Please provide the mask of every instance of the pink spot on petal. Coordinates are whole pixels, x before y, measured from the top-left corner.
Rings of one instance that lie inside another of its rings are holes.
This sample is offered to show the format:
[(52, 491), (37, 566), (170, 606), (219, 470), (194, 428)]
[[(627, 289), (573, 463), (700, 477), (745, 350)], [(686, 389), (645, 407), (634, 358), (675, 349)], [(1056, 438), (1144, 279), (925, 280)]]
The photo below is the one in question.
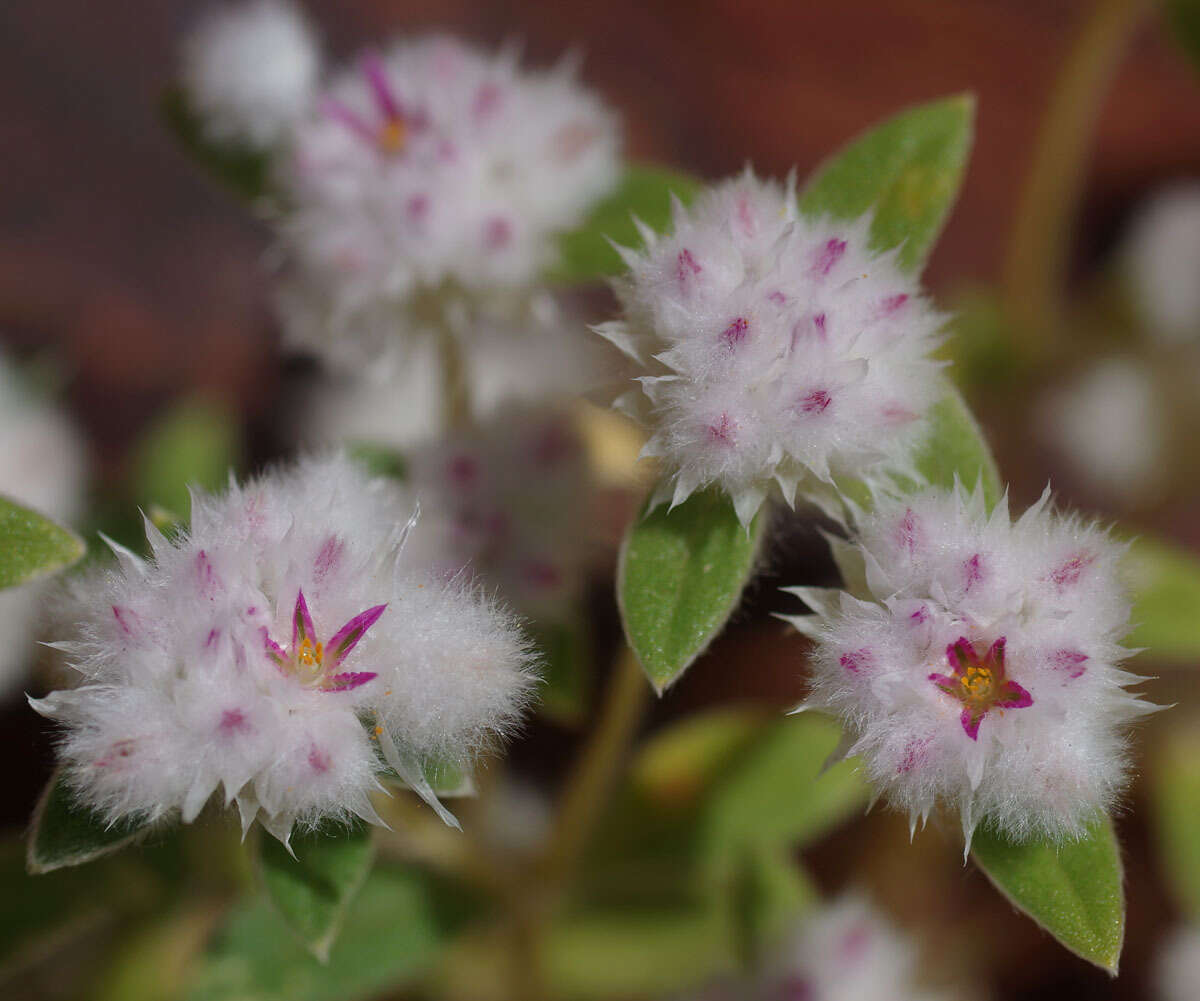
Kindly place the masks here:
[(220, 630), (213, 628), (210, 631), (205, 641), (204, 646), (205, 649), (210, 649), (214, 647), (218, 641), (220, 636)]
[(507, 218), (496, 217), (489, 220), (485, 225), (484, 236), (483, 240), (485, 249), (493, 251), (499, 250), (511, 243), (513, 235), (513, 228), (511, 223)]
[(1053, 668), (1066, 674), (1069, 679), (1077, 679), (1087, 671), (1085, 664), (1089, 659), (1088, 655), (1076, 650), (1061, 649), (1054, 652), (1049, 659)]
[(768, 300), (778, 305), (785, 305), (788, 300), (786, 295), (781, 291), (777, 290), (769, 294)]
[(880, 414), (888, 425), (896, 426), (909, 423), (917, 419), (918, 415), (911, 410), (896, 402), (892, 402), (884, 405)]
[(742, 317), (734, 318), (720, 335), (723, 342), (730, 347), (740, 343), (745, 339), (748, 331), (748, 321)]
[(123, 764), (136, 752), (136, 741), (132, 739), (123, 739), (113, 743), (102, 756), (91, 763), (94, 768), (109, 768)]
[(735, 436), (736, 426), (726, 413), (722, 413), (719, 419), (707, 428), (707, 434), (709, 441), (728, 445), (735, 444)]
[(201, 597), (213, 599), (219, 587), (219, 583), (212, 564), (205, 550), (201, 550), (197, 555), (196, 564), (199, 590)]
[(830, 405), (832, 401), (830, 393), (826, 390), (815, 390), (802, 399), (798, 405), (800, 412), (807, 414), (816, 414), (823, 413)]
[(900, 763), (897, 768), (897, 774), (907, 774), (923, 764), (926, 759), (928, 748), (932, 741), (931, 737), (910, 740), (906, 743)]
[(917, 535), (918, 529), (917, 518), (910, 507), (906, 511), (897, 528), (897, 541), (900, 548), (908, 552), (910, 556), (914, 555), (917, 545)]
[(488, 82), (478, 88), (472, 106), (472, 113), (478, 119), (490, 117), (498, 108), (501, 102), (502, 92), (501, 88), (493, 82)]
[(677, 280), (681, 286), (686, 288), (689, 279), (701, 273), (702, 269), (689, 250), (683, 248), (678, 255), (677, 262)]
[(872, 666), (873, 660), (871, 650), (864, 648), (846, 653), (839, 658), (839, 662), (842, 667), (851, 673), (858, 674)]
[(1095, 559), (1091, 554), (1081, 554), (1070, 559), (1055, 569), (1050, 573), (1049, 578), (1060, 590), (1078, 583), (1084, 571)]
[(893, 314), (897, 311), (908, 301), (909, 297), (907, 293), (901, 293), (885, 297), (880, 304), (884, 315), (889, 315)]
[(981, 582), (984, 576), (984, 572), (982, 567), (980, 554), (976, 553), (963, 563), (964, 583), (964, 590), (969, 592), (973, 586)]
[(132, 610), (114, 605), (113, 604), (112, 609), (114, 617), (123, 633), (129, 637), (133, 637), (135, 633), (140, 630), (141, 624), (137, 616)]
[(318, 582), (322, 580), (341, 562), (345, 549), (345, 542), (336, 536), (330, 536), (321, 547), (314, 561), (314, 575)]
[(813, 267), (813, 271), (820, 276), (827, 276), (844, 254), (847, 247), (847, 241), (832, 237), (821, 250)]
[(923, 624), (929, 620), (929, 614), (927, 606), (922, 605), (910, 615), (910, 621), (916, 624)]
[(313, 744), (310, 748), (307, 758), (308, 763), (314, 772), (321, 774), (328, 772), (332, 762), (330, 755), (315, 744)]
[(428, 196), (424, 194), (418, 194), (410, 197), (405, 204), (405, 211), (409, 218), (414, 221), (421, 221), (427, 218), (429, 213), (430, 201)]
[(736, 201), (736, 216), (745, 236), (752, 237), (758, 228), (749, 199), (746, 195), (740, 195)]
[(838, 949), (840, 962), (847, 964), (855, 964), (861, 960), (872, 937), (871, 927), (863, 922), (852, 927), (843, 937), (839, 943)]
[(219, 726), (220, 732), (227, 736), (249, 730), (249, 724), (243, 712), (239, 709), (223, 710)]

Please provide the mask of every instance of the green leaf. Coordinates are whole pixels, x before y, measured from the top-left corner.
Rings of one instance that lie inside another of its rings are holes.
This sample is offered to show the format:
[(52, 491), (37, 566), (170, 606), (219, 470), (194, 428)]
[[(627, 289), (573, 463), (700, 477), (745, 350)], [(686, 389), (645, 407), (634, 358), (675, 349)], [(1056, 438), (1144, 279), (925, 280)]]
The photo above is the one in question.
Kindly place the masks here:
[(1144, 648), (1154, 660), (1174, 660), (1194, 662), (1200, 659), (1200, 558), (1190, 552), (1166, 542), (1141, 536), (1133, 541), (1122, 565), (1122, 572), (1133, 593), (1134, 605), (1131, 615), (1133, 630), (1127, 641), (1129, 646)]
[(746, 851), (734, 869), (728, 890), (728, 901), (733, 935), (742, 965), (748, 969), (759, 969), (765, 957), (778, 948), (782, 939), (804, 913), (816, 905), (819, 899), (819, 892), (805, 872), (785, 851), (751, 847)]
[(347, 443), (347, 451), (350, 456), (364, 465), (371, 475), (403, 481), (407, 476), (407, 463), (404, 456), (398, 451), (388, 446), (366, 441), (356, 441)]
[(251, 200), (266, 194), (269, 178), (269, 160), (264, 153), (234, 144), (218, 142), (205, 134), (202, 120), (190, 105), (187, 95), (182, 87), (171, 87), (164, 93), (161, 104), (161, 112), (164, 123), (186, 153), (216, 180), (238, 195)]
[(571, 726), (581, 723), (586, 713), (592, 677), (591, 648), (584, 616), (579, 612), (573, 620), (555, 623), (532, 623), (529, 631), (542, 658), (542, 678), (540, 710), (544, 716), (560, 724)]
[(930, 435), (917, 451), (915, 459), (918, 471), (933, 485), (951, 488), (956, 476), (969, 490), (981, 481), (985, 499), (990, 509), (1003, 494), (1003, 484), (994, 458), (981, 429), (957, 388), (948, 387), (946, 394), (931, 410), (929, 415)]
[(1176, 40), (1192, 63), (1194, 68), (1200, 70), (1200, 0), (1166, 0), (1164, 12), (1169, 26)]
[(957, 197), (971, 146), (975, 101), (971, 95), (960, 95), (907, 109), (863, 134), (819, 168), (808, 182), (799, 202), (802, 213), (814, 217), (829, 215), (836, 219), (853, 220), (873, 209), (872, 246), (881, 251), (900, 245), (899, 264), (903, 269), (919, 272)]
[(247, 901), (235, 909), (196, 970), (186, 1001), (354, 1001), (371, 998), (421, 976), (435, 963), (444, 944), (464, 924), (474, 903), (459, 887), (448, 887), (417, 871), (376, 865), (347, 911), (341, 935), (323, 965), (298, 942), (276, 910), (264, 899)]
[(766, 519), (762, 513), (755, 517), (748, 531), (741, 526), (730, 500), (713, 488), (696, 494), (672, 510), (662, 504), (632, 524), (623, 543), (618, 571), (617, 592), (625, 634), (651, 682), (660, 694), (702, 653), (733, 613), (753, 570)]
[(137, 819), (129, 819), (110, 825), (103, 817), (77, 801), (61, 769), (51, 777), (35, 809), (27, 848), (27, 865), (31, 873), (38, 874), (69, 866), (79, 865), (116, 851), (135, 840), (148, 831), (149, 825)]
[(1192, 923), (1200, 922), (1200, 735), (1193, 730), (1182, 730), (1171, 734), (1158, 753), (1150, 771), (1153, 781), (1152, 805), (1160, 850), (1159, 855), (1167, 877), (1165, 882)]
[(0, 496), (0, 588), (17, 586), (66, 568), (82, 558), (86, 550), (84, 542), (72, 532), (37, 513), (5, 497)]
[(642, 243), (633, 220), (635, 215), (654, 230), (660, 232), (666, 229), (670, 221), (670, 194), (674, 194), (687, 205), (701, 188), (701, 183), (691, 176), (664, 168), (646, 165), (629, 165), (616, 191), (597, 206), (582, 226), (563, 235), (559, 241), (560, 261), (548, 277), (551, 281), (570, 283), (592, 281), (624, 272), (625, 265), (608, 240), (629, 248), (640, 248)]
[(189, 485), (213, 491), (226, 485), (230, 470), (237, 465), (240, 449), (240, 432), (236, 421), (228, 409), (213, 401), (198, 397), (183, 401), (156, 420), (141, 438), (134, 457), (134, 490), (137, 503), (145, 509), (159, 507), (181, 515), (190, 515)]
[(1116, 975), (1124, 938), (1125, 904), (1122, 882), (1123, 869), (1111, 820), (1106, 816), (1098, 818), (1080, 840), (1058, 844), (1044, 840), (1016, 843), (989, 830), (977, 831), (971, 846), (971, 856), (996, 887), (1014, 906), (1026, 914), (1070, 951)]
[(844, 760), (822, 772), (841, 739), (841, 728), (830, 719), (810, 712), (775, 720), (718, 780), (698, 823), (710, 871), (719, 872), (742, 858), (749, 847), (772, 850), (805, 846), (864, 809), (870, 793), (853, 760)]
[(356, 820), (350, 827), (327, 832), (317, 831), (293, 837), (290, 842), (294, 856), (275, 838), (261, 838), (259, 858), (263, 885), (279, 912), (304, 944), (322, 961), (327, 960), (330, 948), (339, 930), (349, 904), (369, 873), (373, 859), (373, 847), (369, 825)]

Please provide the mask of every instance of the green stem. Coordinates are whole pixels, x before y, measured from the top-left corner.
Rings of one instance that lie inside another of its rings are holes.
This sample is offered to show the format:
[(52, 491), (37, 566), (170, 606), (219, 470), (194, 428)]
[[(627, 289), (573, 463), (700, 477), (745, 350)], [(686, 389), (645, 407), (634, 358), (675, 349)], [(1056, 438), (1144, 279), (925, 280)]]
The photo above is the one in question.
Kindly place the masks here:
[(1149, 5), (1149, 0), (1099, 0), (1080, 30), (1061, 67), (1039, 134), (1011, 233), (1004, 274), (1004, 290), (1014, 335), (1030, 358), (1053, 356), (1064, 322), (1067, 261), (1096, 120), (1109, 83), (1138, 18)]
[(467, 371), (460, 342), (452, 330), (444, 326), (438, 333), (438, 347), (442, 378), (443, 432), (458, 431), (468, 426), (471, 420), (471, 405)]

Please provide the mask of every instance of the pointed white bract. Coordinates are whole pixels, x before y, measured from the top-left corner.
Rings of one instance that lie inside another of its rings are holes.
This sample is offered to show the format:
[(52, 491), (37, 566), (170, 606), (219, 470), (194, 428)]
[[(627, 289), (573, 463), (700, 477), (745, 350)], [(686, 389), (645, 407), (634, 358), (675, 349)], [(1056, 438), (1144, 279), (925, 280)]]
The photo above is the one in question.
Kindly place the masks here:
[(444, 35), (397, 42), (383, 53), (367, 51), (333, 81), (295, 133), (290, 154), (279, 163), (278, 177), (287, 209), (278, 226), (289, 267), (287, 300), (304, 300), (336, 334), (359, 337), (407, 335), (504, 291), (525, 291), (558, 256), (554, 236), (579, 224), (593, 205), (615, 185), (619, 172), (616, 116), (578, 82), (568, 61), (549, 71), (522, 70), (513, 51), (490, 55)]
[(183, 51), (182, 80), (191, 107), (200, 116), (204, 131), (213, 140), (267, 150), (284, 140), (311, 104), (319, 73), (319, 52), (310, 28), (302, 13), (288, 0), (253, 0), (245, 4), (217, 7), (201, 22), (186, 40)]
[(1196, 262), (1200, 257), (1200, 184), (1193, 182), (1168, 187), (1158, 192), (1143, 205), (1133, 221), (1121, 252), (1121, 261), (1134, 305), (1149, 334), (1163, 342), (1176, 344), (1196, 340), (1200, 335), (1200, 283), (1197, 279)]
[(1049, 493), (1013, 523), (1004, 500), (989, 516), (980, 488), (970, 494), (959, 486), (952, 492), (933, 490), (905, 498), (878, 497), (874, 513), (858, 515), (858, 544), (834, 547), (846, 581), (859, 581), (860, 593), (792, 588), (818, 614), (789, 620), (818, 642), (812, 656), (812, 691), (804, 706), (838, 715), (847, 731), (849, 755), (858, 755), (874, 787), (917, 825), (941, 804), (959, 813), (968, 842), (976, 825), (982, 822), (1015, 838), (1076, 836), (1098, 811), (1110, 808), (1126, 783), (1129, 769), (1128, 724), (1156, 708), (1125, 689), (1139, 679), (1119, 666), (1130, 653), (1119, 644), (1128, 630), (1130, 603), (1117, 574), (1123, 549), (1094, 524), (1049, 510)]
[(465, 571), (523, 613), (541, 622), (559, 622), (574, 616), (582, 592), (591, 522), (590, 487), (584, 444), (567, 412), (550, 408), (508, 408), (498, 409), (485, 426), (441, 439), (413, 452), (409, 480), (425, 511), (437, 513), (416, 526), (411, 541), (413, 557), (447, 578)]
[(939, 364), (931, 359), (943, 320), (925, 301), (915, 280), (898, 270), (895, 251), (877, 255), (869, 249), (869, 217), (849, 223), (801, 216), (793, 185), (759, 181), (750, 172), (703, 192), (689, 210), (676, 205), (671, 233), (657, 237), (645, 230), (648, 245), (643, 252), (623, 252), (630, 272), (613, 284), (624, 309), (624, 320), (595, 328), (642, 367), (641, 387), (616, 402), (652, 431), (645, 453), (660, 460), (668, 477), (659, 499), (679, 503), (694, 491), (714, 483), (733, 498), (742, 521), (747, 523), (776, 483), (789, 504), (800, 494), (827, 492), (835, 475), (869, 476), (886, 469), (908, 469), (908, 455), (923, 426), (923, 417), (939, 393)]
[[(4, 356), (0, 354), (0, 494), (66, 525), (74, 525), (82, 512), (87, 463), (84, 446), (74, 425), (55, 406), (32, 393)], [(0, 647), (0, 696), (10, 694), (34, 658), (34, 639), (42, 617), (42, 609), (49, 582), (37, 581), (15, 588), (0, 589), (0, 634), (6, 639)]]
[(77, 624), (58, 646), (80, 678), (79, 686), (31, 702), (37, 711), (64, 724), (59, 753), (78, 798), (112, 820), (134, 815), (150, 820), (177, 813), (189, 823), (218, 789), (239, 806), (246, 827), (256, 818), (285, 843), (294, 824), (306, 827), (355, 815), (377, 821), (368, 798), (384, 769), (391, 768), (452, 823), (423, 779), (423, 765), (437, 760), (463, 764), (517, 724), (536, 681), (527, 644), (511, 617), (462, 581), (447, 581), (414, 570), (402, 552), (414, 505), (395, 485), (368, 477), (348, 459), (337, 455), (303, 461), (217, 495), (194, 495), (191, 531), (169, 540), (147, 525), (153, 555), (148, 561), (116, 546), (117, 568), (95, 572), (71, 584), (66, 621)]

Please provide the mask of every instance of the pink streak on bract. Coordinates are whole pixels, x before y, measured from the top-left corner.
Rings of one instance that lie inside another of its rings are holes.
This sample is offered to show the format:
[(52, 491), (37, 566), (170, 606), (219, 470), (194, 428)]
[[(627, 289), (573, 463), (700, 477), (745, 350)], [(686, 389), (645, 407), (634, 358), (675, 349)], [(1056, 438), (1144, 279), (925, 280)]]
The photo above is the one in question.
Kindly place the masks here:
[(1069, 679), (1075, 679), (1083, 675), (1086, 671), (1085, 662), (1089, 659), (1088, 655), (1078, 651), (1066, 649), (1060, 649), (1053, 654), (1051, 659), (1052, 665), (1056, 670), (1067, 672)]
[(899, 545), (911, 555), (915, 554), (916, 543), (917, 521), (914, 513), (910, 507), (905, 513), (899, 524), (897, 532)]
[(738, 317), (733, 319), (721, 334), (721, 338), (727, 345), (731, 347), (742, 342), (746, 337), (748, 329), (748, 321), (743, 317)]
[(324, 773), (329, 770), (331, 763), (331, 759), (328, 753), (319, 748), (315, 743), (310, 748), (307, 760), (311, 768), (318, 773)]
[(822, 389), (814, 391), (800, 401), (799, 408), (801, 412), (808, 414), (816, 414), (823, 413), (832, 402), (830, 392)]
[(882, 309), (885, 315), (889, 315), (894, 313), (902, 307), (907, 301), (909, 297), (906, 293), (901, 293), (886, 297), (881, 303)]
[(979, 583), (983, 578), (983, 573), (980, 554), (976, 553), (964, 562), (965, 590), (969, 592), (975, 584)]
[(678, 255), (677, 262), (677, 280), (681, 286), (685, 286), (689, 275), (694, 276), (700, 274), (702, 269), (689, 250), (683, 248)]
[(734, 444), (734, 426), (727, 414), (723, 413), (720, 417), (718, 422), (709, 426), (707, 430), (709, 441), (718, 442), (724, 444)]
[(219, 730), (226, 735), (231, 735), (236, 732), (244, 731), (249, 729), (249, 725), (243, 712), (239, 709), (232, 709), (222, 711), (221, 720), (219, 726)]
[(866, 648), (848, 652), (840, 657), (839, 662), (841, 666), (852, 673), (858, 674), (864, 669), (871, 665), (871, 651)]
[(1050, 573), (1050, 580), (1061, 589), (1078, 583), (1084, 570), (1093, 562), (1094, 557), (1088, 554), (1082, 554), (1072, 558)]
[(201, 596), (210, 599), (214, 597), (219, 586), (219, 582), (216, 577), (214, 568), (205, 550), (201, 550), (197, 555), (196, 566), (200, 592)]
[(843, 256), (847, 247), (846, 241), (835, 238), (830, 239), (823, 248), (813, 268), (814, 272), (822, 276), (826, 276)]
[(368, 609), (351, 619), (327, 643), (327, 654), (331, 657), (330, 668), (337, 668), (370, 628), (379, 618), (387, 607), (385, 603)]
[(140, 626), (136, 614), (130, 610), (113, 604), (112, 609), (114, 616), (120, 627), (126, 636), (132, 637), (136, 629)]

